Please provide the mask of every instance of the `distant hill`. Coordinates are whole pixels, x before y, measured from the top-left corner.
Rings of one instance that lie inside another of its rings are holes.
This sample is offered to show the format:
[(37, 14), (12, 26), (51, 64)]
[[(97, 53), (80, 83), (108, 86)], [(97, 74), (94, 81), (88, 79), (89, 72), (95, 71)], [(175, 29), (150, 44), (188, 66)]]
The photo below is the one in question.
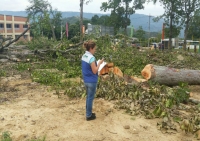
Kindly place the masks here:
[(0, 14), (7, 15), (17, 16), (21, 16), (26, 17), (27, 15), (26, 11), (0, 11)]
[[(133, 25), (133, 27), (137, 29), (140, 26), (142, 26), (144, 30), (148, 31), (149, 27), (149, 17), (148, 15), (138, 14), (134, 14), (130, 16), (131, 21), (131, 25)], [(162, 25), (163, 21), (160, 21), (156, 23), (152, 21), (152, 17), (151, 16), (150, 25), (150, 30), (156, 32), (158, 32), (162, 30)], [(19, 16), (23, 16), (26, 17), (27, 15), (28, 14), (24, 11), (0, 11), (0, 14), (7, 15)], [(78, 12), (62, 12), (62, 16), (63, 18), (74, 17), (79, 17), (80, 15), (80, 13)], [(96, 15), (100, 16), (105, 15), (105, 14), (93, 13), (83, 13), (83, 17), (87, 19), (91, 19), (94, 15)], [(110, 15), (108, 14), (106, 14), (106, 15)]]
[[(139, 14), (134, 14), (130, 16), (131, 21), (131, 25), (133, 25), (134, 29), (138, 29), (139, 26), (142, 26), (143, 30), (147, 31), (148, 33), (149, 29), (149, 15)], [(164, 21), (162, 20), (158, 21), (160, 22), (154, 22), (152, 19), (155, 17), (151, 17), (150, 20), (150, 32), (161, 32), (162, 30), (162, 25)], [(0, 14), (7, 15), (19, 16), (23, 16), (26, 17), (27, 15), (26, 11), (0, 11)], [(80, 12), (62, 12), (62, 16), (63, 18), (76, 17), (78, 18), (80, 16)], [(108, 14), (92, 13), (83, 13), (83, 17), (87, 19), (91, 19), (94, 15), (102, 16), (103, 15), (110, 15)], [(181, 37), (183, 36), (183, 32), (181, 32)]]

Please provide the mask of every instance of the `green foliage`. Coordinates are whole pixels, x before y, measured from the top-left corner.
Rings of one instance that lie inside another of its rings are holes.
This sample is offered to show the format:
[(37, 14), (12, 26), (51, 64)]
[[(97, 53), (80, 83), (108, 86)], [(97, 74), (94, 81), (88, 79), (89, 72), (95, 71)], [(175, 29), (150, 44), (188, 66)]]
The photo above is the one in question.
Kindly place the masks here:
[(28, 47), (32, 50), (39, 49), (50, 48), (54, 47), (55, 41), (51, 40), (47, 39), (49, 38), (43, 37), (39, 37), (41, 38), (36, 38), (34, 39), (30, 42), (28, 42)]
[[(67, 22), (69, 27), (68, 30), (68, 39), (71, 40), (72, 43), (79, 43), (80, 39), (80, 25), (79, 21), (80, 19), (76, 17), (69, 17), (71, 18), (67, 18), (63, 19), (63, 23), (66, 23)], [(86, 19), (83, 19), (83, 24), (85, 27), (86, 30), (87, 28), (88, 23), (90, 23), (90, 20)], [(65, 36), (66, 34), (64, 34), (64, 38), (66, 38), (66, 36)]]
[(84, 94), (85, 96), (85, 88), (83, 83), (78, 83), (70, 81), (68, 81), (63, 84), (65, 86), (65, 90), (64, 94), (65, 94), (70, 98), (79, 98), (83, 96)]
[(53, 10), (52, 6), (51, 5), (48, 1), (42, 0), (29, 0), (30, 4), (30, 6), (26, 8), (26, 12), (28, 15), (28, 20), (31, 21), (31, 27), (32, 25), (31, 32), (32, 36), (37, 37), (41, 37), (44, 35), (49, 38), (54, 38), (52, 39), (56, 40), (56, 35), (60, 37), (60, 33), (61, 17), (62, 17), (61, 12), (56, 11), (58, 10)]
[[(78, 67), (77, 64), (73, 62), (74, 63), (71, 63), (67, 60), (69, 59), (64, 58), (60, 53), (56, 52), (56, 59), (53, 59), (50, 57), (45, 64), (46, 65), (38, 66), (37, 69), (38, 67), (43, 70), (33, 70), (32, 75), (31, 75), (33, 80), (42, 84), (58, 87), (62, 87), (61, 80), (64, 78), (73, 78), (81, 75), (81, 72), (80, 63)], [(53, 71), (52, 69), (53, 67)], [(45, 69), (47, 70), (44, 70)]]
[(62, 56), (59, 52), (56, 52), (57, 57), (58, 56), (55, 61), (55, 66), (58, 70), (67, 71), (69, 68), (69, 63), (67, 59)]
[(18, 41), (15, 45), (27, 45), (27, 42), (29, 41), (25, 41), (21, 40), (22, 41)]
[[(180, 103), (187, 103), (189, 97), (188, 92), (189, 92), (187, 84), (181, 83), (179, 86), (173, 87), (162, 86), (149, 80), (146, 84), (135, 84), (134, 81), (127, 81), (112, 74), (109, 74), (108, 80), (104, 80), (103, 78), (99, 78), (99, 81), (96, 96), (110, 100), (117, 100), (116, 108), (126, 109), (131, 115), (143, 115), (147, 118), (165, 118), (169, 119), (173, 114), (174, 109), (180, 106)], [(141, 70), (148, 64), (152, 64), (160, 66), (167, 65), (178, 69), (181, 68), (200, 69), (200, 64), (195, 62), (199, 61), (195, 56), (191, 56), (181, 51), (168, 51), (150, 50), (146, 49), (145, 51), (137, 49), (127, 45), (127, 47), (122, 47), (112, 43), (113, 38), (107, 35), (101, 37), (87, 36), (87, 39), (92, 39), (96, 41), (97, 45), (97, 51), (94, 56), (97, 60), (104, 57), (106, 62), (113, 62), (115, 66), (119, 67), (123, 73), (129, 76), (141, 76)], [(81, 77), (81, 63), (80, 58), (84, 52), (82, 45), (78, 47), (69, 47), (70, 41), (68, 40), (62, 40), (62, 44), (57, 51), (50, 52), (41, 63), (43, 64), (34, 64), (31, 68), (31, 76), (33, 80), (42, 84), (49, 85), (54, 89), (55, 89), (58, 95), (60, 90), (64, 90), (66, 95), (71, 98), (83, 98), (86, 96), (83, 82), (72, 81), (68, 78), (77, 78)], [(23, 64), (18, 65), (19, 70), (24, 70), (30, 67)], [(126, 45), (125, 36), (120, 34), (116, 36), (121, 39)], [(184, 56), (184, 60), (178, 60), (177, 58), (178, 54)], [(137, 103), (137, 108), (131, 107), (131, 103)], [(180, 119), (171, 119), (176, 122), (183, 119), (181, 116)], [(143, 85), (144, 85), (150, 89), (144, 89)], [(66, 50), (69, 52), (64, 52)]]
[(103, 15), (99, 17), (98, 15), (94, 15), (91, 19), (91, 24), (94, 25), (98, 25), (111, 26), (112, 25), (110, 16), (106, 15)]
[(142, 26), (139, 26), (138, 31), (137, 29), (135, 33), (134, 31), (134, 36), (139, 39), (142, 40), (144, 40), (145, 31), (143, 30)]
[(3, 132), (1, 136), (1, 141), (12, 141), (11, 134), (10, 132), (6, 131), (7, 132)]
[(120, 78), (112, 74), (110, 74), (109, 80), (104, 81), (103, 79), (99, 79), (98, 87), (96, 95), (98, 97), (102, 97), (108, 100), (114, 100), (127, 99), (127, 98), (132, 100), (136, 100), (140, 97), (141, 93), (137, 88), (135, 85), (127, 85), (122, 78)]
[(76, 36), (76, 35), (72, 37), (70, 38), (72, 39), (70, 39), (72, 43), (78, 43), (80, 40), (80, 36)]
[(106, 11), (111, 10), (110, 21), (109, 19), (111, 26), (113, 26), (116, 34), (120, 28), (123, 28), (125, 31), (125, 35), (126, 33), (126, 29), (130, 24), (130, 20), (129, 16), (136, 12), (135, 11), (135, 10), (140, 9), (142, 9), (145, 2), (146, 1), (137, 0), (132, 3), (132, 0), (125, 0), (121, 1), (117, 0), (110, 0), (110, 1), (102, 3), (101, 10), (105, 12)]
[(2, 69), (0, 71), (0, 77), (2, 77), (6, 76), (6, 71)]
[(36, 70), (32, 72), (31, 76), (33, 80), (33, 81), (43, 84), (53, 86), (57, 86), (61, 84), (62, 75), (57, 73), (58, 72), (52, 72), (44, 70), (43, 71), (37, 70)]
[(185, 103), (187, 103), (189, 99), (189, 88), (187, 84), (185, 83), (180, 83), (178, 88), (177, 86), (176, 89), (175, 88), (173, 98), (176, 104)]
[(69, 63), (69, 61), (60, 54), (58, 52), (56, 53), (58, 57), (57, 58), (55, 62), (55, 65), (54, 65), (57, 69), (65, 72), (66, 74), (65, 73), (65, 78), (73, 78), (77, 76), (80, 76), (81, 70), (80, 66), (77, 66), (77, 65), (73, 63)]
[(181, 118), (179, 117), (175, 117), (172, 119), (176, 122), (180, 122), (181, 120)]
[(30, 63), (17, 63), (19, 64), (15, 65), (16, 70), (21, 71), (25, 71), (29, 69), (30, 69), (31, 65)]
[[(112, 54), (112, 63), (113, 61), (115, 65), (119, 67), (122, 71), (123, 72), (128, 75), (140, 75), (141, 73), (141, 71), (147, 63), (147, 58), (143, 57), (141, 57), (142, 53), (141, 55), (135, 48), (126, 47), (128, 48), (119, 48), (118, 51)], [(129, 70), (131, 69), (132, 71)]]
[(71, 60), (64, 57), (59, 53), (57, 51), (56, 54), (57, 57), (55, 61), (49, 61), (47, 65), (47, 68), (55, 68), (65, 73), (65, 78), (73, 78), (81, 75), (81, 73), (80, 62), (73, 62), (76, 61), (76, 58), (71, 58)]
[[(171, 29), (173, 31), (170, 31), (170, 27), (166, 27), (165, 30), (165, 38), (169, 38), (171, 36), (171, 38), (176, 38), (180, 33), (181, 27), (179, 26), (173, 25), (172, 24)], [(173, 33), (169, 33), (171, 32)], [(171, 35), (169, 34), (173, 34)]]
[[(7, 132), (3, 132), (0, 139), (2, 139), (0, 141), (12, 141), (11, 134), (10, 132), (6, 131)], [(26, 141), (45, 141), (46, 140), (46, 136), (45, 136), (41, 139), (31, 139)]]
[[(68, 30), (69, 37), (68, 38), (72, 40), (74, 40), (71, 42), (76, 43), (79, 41), (75, 41), (74, 42), (75, 38), (80, 36), (80, 25), (78, 24), (69, 24), (69, 32)], [(79, 39), (80, 41), (80, 38)]]
[(194, 17), (192, 17), (192, 20), (190, 25), (189, 26), (189, 31), (188, 32), (187, 39), (199, 40), (200, 36), (200, 27), (198, 26), (200, 23), (200, 10), (198, 10), (194, 13)]

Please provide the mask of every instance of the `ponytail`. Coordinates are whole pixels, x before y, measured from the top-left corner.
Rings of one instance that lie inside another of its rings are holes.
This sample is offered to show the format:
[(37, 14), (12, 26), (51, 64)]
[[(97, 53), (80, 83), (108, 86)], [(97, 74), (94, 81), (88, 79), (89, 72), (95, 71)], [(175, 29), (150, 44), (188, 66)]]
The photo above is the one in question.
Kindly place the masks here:
[(87, 41), (83, 43), (83, 47), (88, 51), (91, 49), (93, 49), (96, 45), (96, 43), (94, 41), (90, 40), (88, 41)]

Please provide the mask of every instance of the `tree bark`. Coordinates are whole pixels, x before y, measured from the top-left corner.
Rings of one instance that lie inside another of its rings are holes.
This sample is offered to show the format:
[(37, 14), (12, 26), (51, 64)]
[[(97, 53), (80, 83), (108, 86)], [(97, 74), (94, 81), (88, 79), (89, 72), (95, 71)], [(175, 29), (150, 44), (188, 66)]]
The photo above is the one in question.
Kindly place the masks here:
[(189, 84), (190, 85), (199, 85), (200, 83), (200, 70), (193, 70), (179, 69), (171, 68), (163, 66), (158, 66), (151, 64), (147, 64), (141, 72), (142, 75), (145, 79), (154, 81), (159, 83), (160, 84), (171, 86), (177, 85), (181, 82), (184, 82)]
[(83, 2), (85, 1), (81, 0), (80, 1), (80, 42), (84, 41), (83, 40), (83, 34), (82, 30), (83, 22)]

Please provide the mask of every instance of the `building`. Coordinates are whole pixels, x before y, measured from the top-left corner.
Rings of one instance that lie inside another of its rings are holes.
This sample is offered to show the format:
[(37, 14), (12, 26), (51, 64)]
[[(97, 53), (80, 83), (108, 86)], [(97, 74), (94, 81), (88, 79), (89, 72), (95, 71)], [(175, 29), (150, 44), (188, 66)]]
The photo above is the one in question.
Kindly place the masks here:
[[(1, 15), (0, 13), (0, 36), (2, 36), (6, 38), (10, 37), (14, 39), (16, 38), (28, 28), (27, 22), (27, 18), (25, 17), (17, 16), (5, 15)], [(26, 32), (19, 40), (31, 41), (30, 40), (30, 30)]]
[[(183, 48), (184, 40), (180, 40), (177, 38), (172, 38), (172, 40), (171, 44), (173, 48), (178, 49)], [(193, 48), (199, 49), (199, 41), (187, 40), (186, 41), (186, 49), (195, 49)], [(161, 39), (161, 44), (163, 44), (165, 49), (167, 49), (169, 44), (169, 39)]]
[(114, 29), (115, 28), (106, 26), (98, 25), (91, 25), (89, 22), (87, 26), (88, 28), (87, 30), (86, 28), (85, 34), (89, 34), (87, 35), (92, 34), (93, 34), (97, 36), (103, 36), (107, 34), (113, 36), (114, 36)]
[[(171, 44), (172, 48), (177, 48), (179, 45), (179, 39), (177, 38), (172, 38), (171, 40)], [(164, 49), (168, 49), (169, 43), (169, 38), (167, 39), (161, 39), (161, 44), (165, 45), (164, 46)]]

